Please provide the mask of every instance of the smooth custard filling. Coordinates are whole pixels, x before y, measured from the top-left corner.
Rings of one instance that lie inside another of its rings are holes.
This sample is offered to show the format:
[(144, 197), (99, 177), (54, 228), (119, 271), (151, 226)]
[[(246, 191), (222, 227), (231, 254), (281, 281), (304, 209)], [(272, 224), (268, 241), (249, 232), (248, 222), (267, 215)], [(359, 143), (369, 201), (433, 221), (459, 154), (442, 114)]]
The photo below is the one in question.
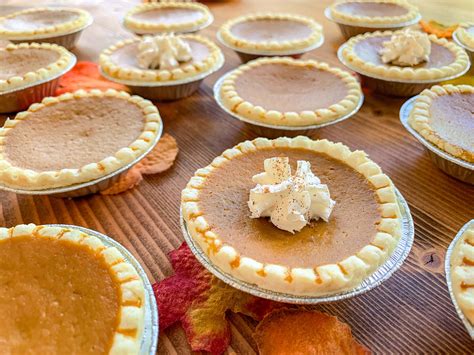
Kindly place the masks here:
[[(199, 207), (210, 226), (212, 232), (216, 233), (223, 242), (235, 248), (240, 254), (254, 259), (260, 262), (277, 264), (293, 267), (313, 268), (325, 264), (335, 263), (355, 254), (373, 241), (382, 217), (377, 196), (373, 186), (359, 173), (348, 166), (326, 155), (303, 149), (287, 148), (273, 148), (258, 150), (235, 157), (212, 172), (199, 192)], [(277, 228), (266, 218), (251, 219), (248, 206), (249, 192), (254, 186), (252, 176), (260, 173), (265, 159), (279, 157), (289, 157), (292, 169), (296, 169), (296, 160), (305, 160), (310, 162), (313, 173), (318, 176), (323, 184), (327, 184), (336, 203), (328, 222), (322, 221), (312, 222), (294, 235)]]
[(108, 353), (112, 344), (114, 334), (119, 324), (120, 290), (117, 282), (103, 259), (93, 254), (88, 247), (57, 239), (30, 237), (17, 237), (0, 241), (0, 347), (2, 353), (11, 354), (91, 354)]
[(298, 40), (303, 40), (311, 36), (312, 32), (311, 28), (305, 24), (300, 22), (289, 20), (262, 19), (239, 22), (232, 26), (230, 30), (233, 35), (244, 40), (256, 42), (262, 42), (275, 41), (280, 42)]
[(59, 52), (52, 50), (33, 48), (17, 48), (13, 50), (0, 49), (0, 80), (7, 80), (15, 76), (23, 76), (29, 72), (36, 71), (49, 65), (59, 60), (60, 56)]
[(169, 8), (165, 8), (155, 9), (139, 12), (132, 15), (132, 18), (135, 20), (155, 24), (162, 24), (166, 25), (181, 24), (192, 23), (199, 20), (204, 16), (203, 12), (194, 9), (186, 8), (175, 8), (171, 7)]
[(340, 4), (336, 6), (336, 9), (347, 14), (355, 16), (378, 17), (386, 17), (401, 16), (405, 15), (410, 11), (404, 7), (397, 4), (391, 3), (367, 2), (346, 2)]

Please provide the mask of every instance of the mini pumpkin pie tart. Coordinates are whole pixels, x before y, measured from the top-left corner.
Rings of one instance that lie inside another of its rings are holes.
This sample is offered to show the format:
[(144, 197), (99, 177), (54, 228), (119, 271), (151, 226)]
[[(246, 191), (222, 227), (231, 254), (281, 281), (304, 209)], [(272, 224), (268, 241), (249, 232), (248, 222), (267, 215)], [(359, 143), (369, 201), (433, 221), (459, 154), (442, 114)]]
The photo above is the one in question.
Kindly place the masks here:
[(278, 126), (301, 127), (334, 121), (357, 110), (363, 97), (358, 81), (349, 73), (324, 63), (311, 60), (300, 60), (274, 57), (276, 58), (261, 58), (239, 67), (226, 76), (222, 83), (219, 94), (223, 105), (228, 110), (251, 122), (267, 124)]
[(182, 193), (181, 210), (189, 233), (214, 265), (237, 279), (269, 290), (288, 294), (317, 296), (331, 294), (356, 287), (391, 255), (401, 236), (401, 215), (394, 186), (391, 181), (363, 151), (351, 151), (342, 144), (300, 136), (292, 139), (282, 138), (271, 140), (262, 138), (244, 142), (226, 151), (205, 168), (198, 170)]
[(474, 87), (467, 85), (447, 85), (443, 86), (435, 86), (430, 89), (424, 90), (416, 99), (409, 118), (409, 123), (413, 129), (419, 133), (422, 137), (442, 150), (458, 158), (473, 164), (474, 162)]
[(2, 317), (0, 324), (0, 340), (2, 351), (10, 354), (31, 353), (45, 353), (56, 354), (73, 353), (77, 354), (96, 353), (138, 354), (144, 325), (144, 285), (136, 270), (115, 247), (107, 247), (97, 238), (73, 229), (29, 224), (17, 226), (13, 228), (0, 228), (0, 310)]
[(5, 47), (0, 49), (0, 94), (27, 86), (33, 85), (41, 81), (56, 77), (62, 74), (75, 63), (75, 56), (64, 48), (53, 44), (41, 43), (43, 44), (34, 43), (30, 44), (22, 43), (17, 45), (9, 44)]
[(474, 220), (467, 223), (465, 227), (460, 232), (459, 236), (453, 240), (453, 245), (449, 247), (450, 258), (447, 262), (450, 267), (447, 272), (448, 283), (456, 304), (462, 313), (462, 317), (469, 325), (470, 334), (474, 339)]
[(104, 92), (97, 90), (86, 91), (80, 90), (73, 93), (67, 93), (57, 97), (47, 97), (40, 103), (31, 105), (27, 111), (18, 113), (14, 120), (7, 120), (0, 132), (0, 185), (10, 188), (16, 188), (24, 190), (41, 190), (68, 186), (94, 180), (111, 174), (143, 157), (156, 143), (161, 133), (162, 123), (156, 107), (149, 101), (137, 96), (131, 96), (127, 93), (108, 90)]
[(213, 21), (213, 17), (208, 7), (202, 4), (191, 2), (172, 2), (150, 3), (140, 4), (127, 13), (124, 20), (124, 24), (127, 29), (137, 34), (180, 33), (195, 32), (208, 26)]
[(225, 45), (235, 50), (241, 57), (245, 61), (262, 56), (287, 55), (294, 54), (298, 55), (321, 46), (323, 41), (322, 26), (315, 21), (309, 18), (296, 15), (280, 13), (257, 13), (238, 17), (227, 22), (219, 29), (218, 36)]
[(398, 96), (410, 96), (418, 93), (437, 82), (457, 77), (465, 73), (469, 67), (469, 59), (465, 51), (457, 45), (444, 39), (417, 31), (409, 30), (391, 32), (390, 31), (367, 33), (352, 38), (340, 47), (338, 57), (348, 68), (361, 74), (370, 86), (374, 86), (376, 90)]
[[(93, 20), (91, 15), (85, 10), (73, 8), (50, 8), (32, 8), (9, 14), (0, 18), (0, 39), (5, 39), (13, 41), (32, 42), (46, 42), (59, 44), (72, 49), (78, 38), (78, 33), (91, 24)], [(72, 36), (65, 36), (70, 34)]]
[(457, 38), (464, 46), (469, 48), (474, 51), (474, 23), (462, 23), (455, 32)]

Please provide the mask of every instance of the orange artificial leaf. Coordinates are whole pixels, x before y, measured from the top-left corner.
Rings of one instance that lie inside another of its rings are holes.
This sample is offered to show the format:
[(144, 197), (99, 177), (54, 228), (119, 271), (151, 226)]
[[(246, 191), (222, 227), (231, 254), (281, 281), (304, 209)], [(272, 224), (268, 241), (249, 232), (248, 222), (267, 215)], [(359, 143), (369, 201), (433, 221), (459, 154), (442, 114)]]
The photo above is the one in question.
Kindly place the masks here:
[(459, 25), (457, 24), (449, 26), (444, 25), (433, 20), (428, 21), (428, 22), (421, 20), (420, 25), (423, 31), (429, 34), (433, 34), (440, 38), (451, 38), (453, 33), (458, 27)]
[(282, 304), (258, 298), (238, 290), (222, 282), (206, 270), (197, 260), (187, 245), (183, 243), (180, 247), (168, 254), (175, 274), (153, 285), (154, 290), (158, 305), (160, 318), (160, 332), (175, 323), (180, 322), (185, 332), (192, 351), (206, 351), (212, 354), (221, 354), (228, 348), (231, 336), (230, 327), (226, 318), (226, 312), (229, 310), (235, 313), (242, 313), (258, 320), (262, 319), (266, 314), (277, 308), (282, 308)]
[(155, 174), (163, 172), (170, 168), (173, 164), (179, 151), (176, 140), (170, 134), (164, 134), (155, 147), (149, 154), (132, 168), (113, 185), (108, 189), (101, 191), (101, 194), (106, 195), (115, 195), (126, 191), (138, 185), (143, 179), (143, 175)]
[(124, 91), (130, 91), (126, 86), (112, 82), (101, 76), (98, 68), (98, 64), (91, 62), (81, 61), (76, 64), (73, 69), (61, 77), (58, 88), (56, 91), (56, 96), (68, 92), (72, 92), (81, 89), (87, 90), (94, 89), (98, 89), (103, 90), (112, 89)]
[(119, 180), (113, 185), (107, 189), (100, 191), (101, 194), (106, 195), (113, 195), (122, 193), (138, 185), (143, 179), (143, 177), (139, 169), (133, 166), (126, 174), (119, 178)]
[(179, 151), (178, 146), (176, 140), (172, 136), (168, 134), (164, 134), (159, 141), (156, 146), (154, 150), (147, 155), (148, 156), (136, 165), (140, 170), (142, 174), (154, 174), (163, 172), (169, 169), (173, 164)]
[(311, 311), (303, 309), (282, 309), (271, 312), (258, 324), (254, 337), (257, 343), (260, 355), (278, 355), (301, 354), (326, 355), (357, 355), (370, 354), (369, 350), (354, 339), (352, 335), (351, 329), (347, 324), (340, 321), (335, 317), (318, 311)]

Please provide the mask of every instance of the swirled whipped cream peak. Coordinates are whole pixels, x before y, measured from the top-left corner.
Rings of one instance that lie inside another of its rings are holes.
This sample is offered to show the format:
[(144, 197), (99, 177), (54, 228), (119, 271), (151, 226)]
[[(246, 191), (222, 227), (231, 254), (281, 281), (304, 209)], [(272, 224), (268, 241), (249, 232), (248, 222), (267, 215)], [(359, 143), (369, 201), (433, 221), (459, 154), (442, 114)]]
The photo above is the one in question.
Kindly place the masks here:
[(181, 38), (177, 37), (172, 34), (164, 34), (166, 35), (149, 36), (145, 36), (140, 42), (138, 46), (138, 53), (137, 57), (139, 66), (144, 69), (171, 69), (179, 67), (180, 63), (188, 61), (192, 59), (192, 52), (189, 44)]
[(251, 214), (251, 218), (270, 217), (270, 221), (278, 228), (293, 233), (299, 231), (313, 220), (322, 219), (327, 222), (335, 204), (330, 195), (327, 185), (321, 183), (320, 179), (312, 173), (310, 163), (306, 161), (297, 161), (297, 171), (292, 176), (292, 170), (287, 157), (277, 157), (264, 160), (264, 172), (253, 176), (252, 181), (258, 184), (250, 192), (248, 204)]
[(380, 51), (381, 58), (384, 63), (391, 63), (400, 66), (414, 66), (423, 62), (428, 62), (431, 51), (431, 42), (427, 34), (419, 31), (407, 29), (396, 33), (392, 35), (390, 40), (382, 43), (383, 47)]

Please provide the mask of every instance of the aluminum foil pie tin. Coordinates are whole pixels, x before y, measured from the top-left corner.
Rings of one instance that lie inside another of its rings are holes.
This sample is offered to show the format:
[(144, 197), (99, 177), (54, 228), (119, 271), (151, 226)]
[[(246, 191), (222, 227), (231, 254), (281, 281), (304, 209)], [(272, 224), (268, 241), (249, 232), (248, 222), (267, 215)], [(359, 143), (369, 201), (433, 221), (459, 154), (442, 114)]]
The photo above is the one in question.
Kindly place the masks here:
[(297, 59), (301, 58), (305, 53), (309, 52), (318, 48), (322, 46), (324, 42), (324, 37), (321, 33), (321, 37), (319, 41), (309, 47), (303, 49), (291, 50), (277, 52), (273, 51), (255, 50), (254, 51), (248, 50), (244, 50), (230, 45), (224, 41), (219, 31), (216, 36), (220, 43), (226, 47), (235, 51), (243, 63), (246, 63), (252, 60), (262, 57), (291, 57)]
[(408, 120), (417, 96), (416, 96), (406, 101), (402, 106), (400, 110), (400, 121), (410, 134), (412, 134), (425, 148), (434, 164), (443, 171), (449, 175), (457, 179), (474, 185), (474, 164), (455, 157), (451, 155), (429, 142), (410, 126)]
[(474, 61), (474, 48), (472, 48), (468, 47), (461, 42), (458, 37), (456, 31), (455, 31), (452, 36), (453, 41), (462, 48), (464, 49), (469, 56), (471, 63), (473, 63)]
[(53, 96), (58, 86), (61, 77), (72, 69), (76, 63), (76, 57), (72, 54), (72, 59), (68, 66), (59, 73), (52, 77), (33, 83), (29, 85), (3, 92), (0, 92), (0, 113), (7, 113), (23, 111), (28, 108), (31, 104), (40, 102), (44, 97)]
[(159, 129), (153, 142), (147, 150), (130, 163), (111, 173), (97, 179), (77, 184), (62, 187), (39, 190), (30, 190), (14, 188), (0, 185), (0, 190), (11, 192), (23, 195), (47, 195), (51, 197), (62, 198), (71, 198), (80, 197), (100, 192), (111, 187), (133, 167), (148, 155), (155, 147), (161, 137), (163, 128), (163, 124), (161, 122)]
[(221, 97), (220, 93), (223, 82), (234, 72), (232, 71), (228, 72), (218, 79), (214, 86), (214, 97), (220, 108), (234, 118), (243, 122), (254, 132), (260, 136), (263, 136), (269, 138), (275, 138), (283, 136), (290, 137), (294, 137), (300, 135), (308, 135), (313, 130), (341, 122), (351, 117), (357, 113), (361, 107), (364, 101), (364, 97), (361, 93), (361, 98), (357, 106), (349, 113), (335, 120), (313, 125), (303, 126), (294, 126), (274, 125), (261, 122), (247, 118), (231, 110), (225, 106)]
[(180, 222), (184, 238), (195, 256), (209, 272), (227, 284), (239, 290), (261, 298), (269, 299), (274, 301), (295, 304), (313, 304), (333, 302), (339, 301), (360, 295), (378, 286), (388, 279), (395, 271), (399, 269), (409, 254), (414, 240), (414, 226), (411, 214), (408, 205), (400, 192), (396, 190), (398, 202), (402, 217), (402, 233), (398, 245), (388, 260), (376, 270), (373, 274), (369, 276), (356, 288), (338, 293), (315, 297), (309, 296), (302, 296), (282, 293), (264, 289), (256, 285), (242, 281), (225, 272), (215, 265), (188, 232), (186, 223), (180, 212)]
[(454, 249), (456, 245), (460, 240), (464, 232), (472, 225), (474, 225), (474, 218), (468, 222), (461, 228), (452, 241), (447, 250), (445, 258), (445, 272), (446, 280), (450, 296), (453, 304), (459, 317), (463, 323), (471, 338), (474, 340), (474, 325), (471, 324), (462, 311), (457, 302), (453, 290), (451, 279), (451, 256)]
[(147, 354), (151, 355), (155, 355), (158, 343), (159, 327), (159, 322), (158, 309), (155, 296), (150, 282), (144, 269), (132, 254), (123, 246), (112, 238), (93, 230), (78, 226), (73, 225), (55, 224), (48, 224), (45, 226), (73, 229), (98, 238), (102, 243), (108, 247), (116, 247), (124, 257), (126, 261), (132, 265), (139, 275), (144, 285), (145, 293), (145, 305), (144, 324), (139, 354), (143, 355)]
[(37, 43), (47, 43), (56, 44), (64, 47), (69, 50), (74, 49), (83, 31), (93, 23), (93, 19), (91, 15), (89, 22), (80, 28), (68, 33), (59, 35), (46, 34), (42, 36), (35, 36), (35, 38), (24, 38), (8, 39), (13, 43), (21, 43), (25, 42), (30, 43), (36, 42)]
[(364, 72), (352, 66), (344, 58), (342, 54), (346, 44), (343, 44), (338, 50), (337, 54), (338, 60), (349, 69), (359, 74), (362, 78), (363, 84), (370, 89), (382, 94), (390, 96), (403, 97), (410, 97), (418, 94), (425, 89), (429, 88), (442, 82), (460, 77), (469, 71), (470, 64), (461, 72), (455, 75), (438, 79), (412, 81), (408, 80), (394, 79), (388, 79), (373, 74)]
[(421, 18), (421, 15), (419, 15), (414, 19), (410, 21), (401, 24), (393, 25), (382, 25), (382, 24), (371, 27), (358, 26), (349, 23), (338, 20), (336, 20), (332, 17), (330, 8), (328, 6), (324, 12), (326, 18), (332, 22), (337, 24), (344, 38), (347, 40), (357, 35), (369, 32), (382, 31), (389, 30), (396, 31), (415, 24), (419, 22)]
[(210, 70), (190, 78), (168, 82), (148, 82), (118, 79), (110, 76), (101, 69), (100, 70), (101, 75), (111, 81), (127, 86), (135, 94), (150, 100), (159, 101), (172, 101), (181, 99), (190, 96), (198, 90), (203, 80), (207, 77), (221, 68), (224, 63), (224, 56), (222, 55), (216, 65)]
[[(178, 31), (172, 31), (172, 33), (179, 34), (190, 34), (199, 32), (199, 31), (204, 29), (209, 26), (214, 22), (214, 18), (212, 14), (209, 11), (209, 17), (208, 21), (201, 25), (191, 29)], [(151, 36), (163, 34), (167, 33), (171, 33), (170, 32), (162, 31), (150, 32), (146, 32), (146, 30), (142, 31), (138, 31), (132, 30), (125, 26), (124, 22), (123, 24), (123, 28), (128, 31), (138, 36)]]

